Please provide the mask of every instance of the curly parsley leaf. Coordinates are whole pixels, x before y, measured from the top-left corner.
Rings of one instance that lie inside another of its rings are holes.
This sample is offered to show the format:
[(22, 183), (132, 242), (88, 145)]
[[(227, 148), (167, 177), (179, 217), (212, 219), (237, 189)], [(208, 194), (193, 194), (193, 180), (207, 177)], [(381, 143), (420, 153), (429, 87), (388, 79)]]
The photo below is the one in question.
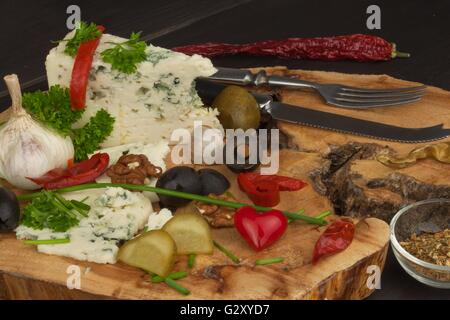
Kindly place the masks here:
[(84, 127), (77, 129), (72, 129), (73, 124), (81, 118), (85, 110), (71, 110), (70, 98), (68, 89), (57, 86), (51, 86), (47, 92), (37, 91), (23, 94), (23, 106), (35, 119), (64, 136), (70, 136), (74, 145), (75, 153), (75, 160), (79, 161), (87, 159), (88, 155), (99, 149), (101, 144), (111, 133), (113, 129), (114, 119), (106, 110), (102, 109), (95, 114)]
[(145, 51), (147, 47), (145, 41), (140, 40), (141, 32), (135, 33), (133, 32), (130, 36), (129, 40), (122, 43), (117, 44), (113, 47), (109, 49), (104, 50), (101, 54), (103, 61), (111, 64), (113, 69), (120, 71), (127, 74), (131, 74), (137, 71), (137, 64), (141, 62), (146, 60), (146, 53)]
[(67, 200), (52, 192), (46, 191), (41, 194), (37, 197), (33, 199), (31, 203), (25, 206), (23, 212), (22, 224), (33, 229), (41, 230), (47, 228), (57, 232), (64, 232), (74, 226), (79, 225), (79, 216), (77, 212), (67, 205)]
[(67, 40), (65, 51), (69, 56), (75, 57), (77, 53), (79, 47), (81, 43), (101, 37), (102, 34), (95, 23), (91, 23), (89, 24), (85, 22), (80, 22), (80, 23), (76, 30), (74, 35), (71, 39)]
[(64, 136), (70, 135), (72, 124), (79, 120), (85, 110), (78, 110), (72, 111), (71, 109), (69, 93), (68, 89), (57, 85), (52, 87), (46, 92), (40, 91), (36, 91), (32, 93), (25, 93), (23, 96), (23, 107), (37, 120)]
[(73, 135), (72, 139), (75, 150), (75, 161), (79, 161), (89, 158), (87, 156), (97, 150), (102, 142), (110, 135), (113, 129), (114, 119), (106, 110), (102, 109), (96, 113), (84, 127), (73, 130)]

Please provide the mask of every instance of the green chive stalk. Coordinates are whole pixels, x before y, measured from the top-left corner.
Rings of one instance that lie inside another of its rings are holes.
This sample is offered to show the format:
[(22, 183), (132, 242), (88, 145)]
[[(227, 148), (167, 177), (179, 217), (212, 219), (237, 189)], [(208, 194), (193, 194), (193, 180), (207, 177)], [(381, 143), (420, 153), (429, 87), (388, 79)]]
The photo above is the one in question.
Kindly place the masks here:
[(188, 257), (188, 268), (192, 269), (193, 268), (195, 264), (196, 254), (190, 254)]
[(168, 277), (163, 281), (168, 285), (168, 286), (174, 289), (180, 293), (184, 295), (189, 295), (190, 293), (190, 291), (186, 288), (179, 284), (174, 280)]
[[(167, 276), (167, 278), (169, 278), (173, 280), (176, 280), (181, 279), (187, 277), (188, 273), (184, 271), (178, 271), (180, 272), (175, 272)], [(151, 275), (151, 282), (154, 283), (159, 283), (164, 282), (166, 278), (157, 275), (153, 275), (152, 277)]]
[(240, 263), (240, 259), (230, 251), (223, 246), (218, 243), (219, 242), (213, 241), (214, 246), (228, 257), (236, 264), (238, 264)]
[(24, 244), (31, 245), (50, 245), (63, 244), (70, 243), (70, 239), (69, 238), (66, 238), (62, 239), (54, 239), (36, 240), (26, 240), (25, 239)]
[[(238, 209), (245, 206), (249, 206), (260, 212), (266, 212), (272, 210), (272, 208), (250, 205), (238, 202), (217, 199), (205, 196), (172, 190), (166, 189), (143, 185), (119, 184), (111, 183), (90, 183), (88, 184), (84, 184), (52, 190), (52, 192), (59, 193), (64, 193), (83, 190), (104, 188), (111, 187), (119, 187), (130, 190), (154, 192), (158, 194), (192, 200), (215, 205)], [(301, 220), (311, 224), (322, 225), (328, 224), (325, 220), (301, 214), (284, 211), (283, 212), (288, 219), (295, 220)], [(19, 195), (18, 199), (22, 201), (32, 199), (47, 191), (42, 191), (34, 193)]]
[(324, 211), (315, 216), (315, 218), (319, 219), (323, 219), (328, 216), (331, 215), (331, 211), (329, 210), (325, 210), (327, 211)]
[(267, 265), (271, 264), (280, 263), (284, 261), (284, 258), (280, 257), (274, 257), (276, 258), (272, 258), (260, 259), (255, 261), (255, 265)]

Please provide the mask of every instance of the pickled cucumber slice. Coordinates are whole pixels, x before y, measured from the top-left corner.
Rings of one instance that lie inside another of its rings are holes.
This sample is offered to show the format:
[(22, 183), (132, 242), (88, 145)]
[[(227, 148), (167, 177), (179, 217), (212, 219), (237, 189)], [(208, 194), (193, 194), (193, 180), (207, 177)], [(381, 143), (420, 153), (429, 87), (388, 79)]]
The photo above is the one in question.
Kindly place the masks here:
[(211, 254), (214, 248), (212, 238), (210, 227), (206, 221), (195, 206), (191, 204), (176, 211), (174, 217), (164, 225), (163, 230), (170, 234), (176, 243), (177, 253), (181, 255), (188, 254)]
[(140, 268), (148, 272), (151, 272), (165, 278), (172, 270), (177, 251), (175, 242), (167, 232), (160, 230), (154, 230), (145, 233), (125, 243), (120, 249), (118, 255), (119, 260), (129, 265)]

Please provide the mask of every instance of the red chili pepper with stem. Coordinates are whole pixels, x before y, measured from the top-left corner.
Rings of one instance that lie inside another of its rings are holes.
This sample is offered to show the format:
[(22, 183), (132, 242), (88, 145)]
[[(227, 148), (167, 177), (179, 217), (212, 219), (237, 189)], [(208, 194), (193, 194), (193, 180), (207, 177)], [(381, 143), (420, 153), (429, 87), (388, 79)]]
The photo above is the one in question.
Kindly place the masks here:
[(340, 252), (344, 250), (350, 245), (352, 241), (354, 236), (355, 228), (354, 224), (351, 220), (345, 219), (341, 219), (335, 221), (327, 227), (325, 231), (320, 237), (316, 243), (313, 254), (312, 263), (315, 264), (324, 256), (334, 254)]
[[(98, 46), (101, 37), (81, 43), (78, 49), (75, 59), (72, 71), (72, 75), (70, 85), (70, 94), (71, 106), (73, 110), (85, 108), (87, 84), (93, 60), (94, 54)], [(105, 29), (103, 26), (97, 26), (98, 30), (103, 33)]]
[(281, 58), (323, 60), (331, 61), (344, 60), (351, 60), (363, 62), (372, 61), (380, 61), (389, 60), (397, 57), (404, 58), (411, 56), (408, 53), (398, 52), (395, 44), (389, 42), (382, 38), (373, 35), (357, 34), (351, 35), (308, 38), (291, 38), (280, 40), (270, 40), (244, 44), (212, 43), (197, 44), (177, 47), (173, 48), (173, 50), (191, 55), (194, 54), (199, 54), (207, 57), (211, 57), (227, 55), (244, 54), (259, 56), (273, 56)]
[(62, 169), (58, 168), (50, 171), (41, 177), (37, 178), (27, 178), (46, 189), (56, 189), (85, 183), (92, 182), (98, 177), (107, 169), (109, 162), (109, 155), (106, 153), (97, 153), (87, 160), (82, 161), (66, 169)]

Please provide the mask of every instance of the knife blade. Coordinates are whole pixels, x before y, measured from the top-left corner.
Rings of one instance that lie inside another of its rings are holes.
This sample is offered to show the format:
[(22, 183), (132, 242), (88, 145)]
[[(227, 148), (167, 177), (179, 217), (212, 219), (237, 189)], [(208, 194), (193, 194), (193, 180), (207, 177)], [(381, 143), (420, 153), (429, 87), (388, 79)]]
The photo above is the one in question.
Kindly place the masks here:
[(450, 129), (444, 129), (442, 123), (434, 126), (421, 128), (408, 128), (389, 125), (340, 115), (332, 113), (320, 111), (273, 101), (266, 104), (265, 108), (271, 115), (274, 119), (298, 124), (350, 134), (390, 141), (409, 143), (427, 142), (442, 139), (450, 136)]
[[(303, 107), (275, 101), (272, 96), (268, 95), (252, 93), (255, 98), (262, 109), (269, 113), (274, 119), (287, 122), (328, 130), (383, 140), (407, 143), (415, 143), (426, 142), (443, 139), (450, 136), (450, 129), (443, 128), (443, 124), (439, 124), (431, 127), (415, 128), (400, 127), (341, 115), (329, 112), (320, 111)], [(199, 95), (204, 102), (211, 105), (213, 100), (225, 86), (205, 80), (197, 80), (196, 88)]]

